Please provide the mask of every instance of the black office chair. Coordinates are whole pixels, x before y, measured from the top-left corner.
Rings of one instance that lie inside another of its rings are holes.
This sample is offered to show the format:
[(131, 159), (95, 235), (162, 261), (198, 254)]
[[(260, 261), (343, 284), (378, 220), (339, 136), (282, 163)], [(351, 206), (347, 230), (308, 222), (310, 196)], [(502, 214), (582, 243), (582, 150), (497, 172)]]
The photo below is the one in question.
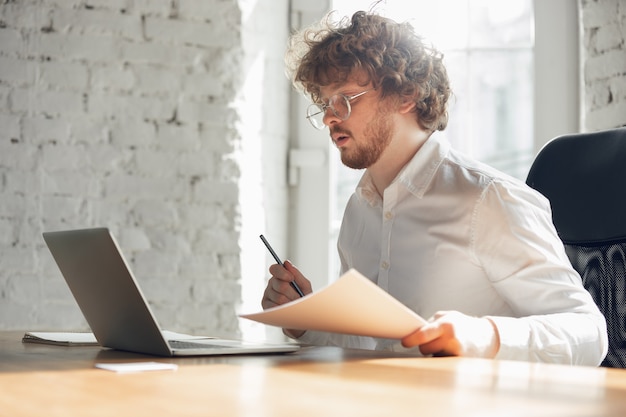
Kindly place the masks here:
[(555, 138), (541, 149), (531, 167), (526, 182), (548, 198), (552, 207), (553, 221), (572, 264), (582, 277), (585, 288), (589, 291), (607, 320), (609, 343), (608, 355), (601, 365), (607, 367), (626, 368), (626, 127), (591, 133), (566, 135)]

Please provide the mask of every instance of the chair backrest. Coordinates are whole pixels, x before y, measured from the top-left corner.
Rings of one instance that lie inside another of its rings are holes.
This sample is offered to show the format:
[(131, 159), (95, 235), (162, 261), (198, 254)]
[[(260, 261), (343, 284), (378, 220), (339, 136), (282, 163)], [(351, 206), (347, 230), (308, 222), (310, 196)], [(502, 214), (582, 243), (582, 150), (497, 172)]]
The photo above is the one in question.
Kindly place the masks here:
[(573, 266), (581, 275), (585, 288), (589, 291), (607, 320), (609, 339), (609, 351), (601, 366), (626, 368), (626, 127), (597, 132), (566, 135), (555, 138), (541, 149), (531, 166), (526, 183), (547, 197), (551, 204), (554, 224)]

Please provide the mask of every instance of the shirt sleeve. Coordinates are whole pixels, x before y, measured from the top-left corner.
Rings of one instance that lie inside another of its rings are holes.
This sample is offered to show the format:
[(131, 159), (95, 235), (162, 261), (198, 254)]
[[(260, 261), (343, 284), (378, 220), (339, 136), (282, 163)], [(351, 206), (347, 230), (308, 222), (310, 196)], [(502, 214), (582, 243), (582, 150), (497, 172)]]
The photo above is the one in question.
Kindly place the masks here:
[(548, 200), (535, 191), (522, 185), (493, 181), (484, 191), (476, 206), (473, 221), (472, 249), (477, 261), (485, 271), (497, 292), (507, 301), (516, 317), (490, 317), (498, 329), (501, 346), (496, 358), (598, 366), (607, 353), (608, 340), (605, 320), (591, 296), (583, 286), (579, 274), (573, 269), (552, 222)]

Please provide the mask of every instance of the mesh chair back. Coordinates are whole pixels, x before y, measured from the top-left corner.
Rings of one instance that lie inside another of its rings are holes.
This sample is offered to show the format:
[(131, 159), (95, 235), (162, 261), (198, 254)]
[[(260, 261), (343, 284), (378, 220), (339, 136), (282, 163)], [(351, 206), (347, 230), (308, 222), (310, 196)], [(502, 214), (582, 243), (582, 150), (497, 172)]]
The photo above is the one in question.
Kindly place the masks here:
[(620, 368), (626, 368), (626, 255), (626, 242), (612, 244), (597, 246), (565, 245), (567, 253), (575, 269), (581, 274), (585, 288), (589, 291), (607, 320), (607, 327), (609, 335), (609, 351), (601, 366)]
[(609, 350), (602, 366), (626, 368), (626, 127), (599, 132), (561, 136), (550, 141), (538, 154), (530, 170), (526, 183), (548, 197), (551, 204), (554, 223), (574, 268), (581, 274), (585, 288), (589, 291), (607, 320), (609, 339)]

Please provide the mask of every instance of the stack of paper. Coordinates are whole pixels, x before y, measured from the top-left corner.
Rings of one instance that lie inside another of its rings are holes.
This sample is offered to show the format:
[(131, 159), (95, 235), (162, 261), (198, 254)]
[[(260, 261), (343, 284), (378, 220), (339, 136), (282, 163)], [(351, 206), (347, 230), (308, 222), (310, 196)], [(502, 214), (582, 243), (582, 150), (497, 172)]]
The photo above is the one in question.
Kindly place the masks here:
[(29, 343), (36, 343), (69, 346), (97, 346), (98, 343), (93, 333), (58, 332), (26, 332), (22, 339), (22, 342)]

